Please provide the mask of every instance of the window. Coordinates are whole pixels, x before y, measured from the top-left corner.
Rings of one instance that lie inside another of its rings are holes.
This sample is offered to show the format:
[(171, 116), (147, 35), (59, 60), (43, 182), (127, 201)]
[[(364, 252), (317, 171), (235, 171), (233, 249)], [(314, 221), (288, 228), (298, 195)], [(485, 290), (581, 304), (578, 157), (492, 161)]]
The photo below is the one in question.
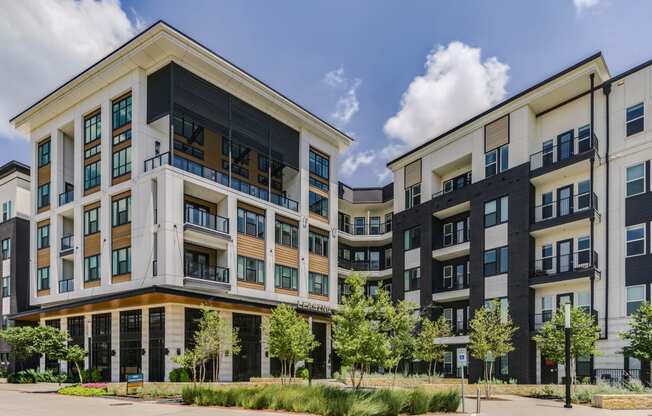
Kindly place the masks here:
[(132, 134), (131, 129), (128, 129), (123, 132), (113, 137), (112, 142), (114, 146), (132, 139)]
[(112, 226), (114, 227), (129, 223), (131, 222), (131, 196), (127, 196), (127, 197), (113, 201), (112, 204)]
[(329, 284), (328, 275), (311, 272), (309, 274), (308, 287), (310, 294), (329, 297)]
[(131, 172), (131, 147), (127, 147), (123, 149), (114, 153), (113, 154), (113, 178), (115, 178), (127, 174)]
[(46, 141), (38, 146), (37, 155), (38, 163), (38, 167), (42, 167), (48, 165), (50, 162), (50, 141)]
[(458, 264), (455, 268), (455, 279), (456, 277), (455, 285), (458, 289), (464, 287), (466, 283), (466, 281), (465, 264)]
[(100, 280), (100, 254), (84, 258), (84, 281), (86, 282)]
[(404, 231), (404, 249), (405, 251), (420, 247), (421, 240), (420, 237), (420, 227), (415, 227)]
[(309, 185), (321, 190), (327, 193), (329, 189), (329, 185), (311, 176), (309, 179)]
[(591, 133), (590, 125), (586, 125), (578, 128), (578, 135), (577, 139), (578, 153), (582, 153), (592, 148), (590, 138)]
[(93, 234), (99, 231), (99, 214), (100, 208), (96, 207), (85, 211), (84, 214), (84, 235), (88, 235)]
[(195, 141), (203, 145), (204, 140), (203, 135), (203, 128), (196, 123), (193, 119), (185, 115), (181, 114), (175, 114), (173, 123), (174, 129), (174, 133), (180, 135), (189, 140)]
[(553, 297), (550, 295), (546, 296), (542, 296), (542, 322), (544, 323), (551, 320), (553, 316)]
[(389, 268), (392, 267), (392, 250), (391, 248), (387, 248), (386, 250), (385, 248), (385, 268)]
[(84, 159), (88, 159), (92, 157), (101, 152), (101, 146), (102, 145), (98, 144), (89, 148), (84, 151)]
[(408, 209), (418, 205), (421, 203), (421, 184), (419, 183), (409, 187), (405, 189), (405, 208)]
[(418, 290), (420, 287), (420, 267), (415, 268), (404, 271), (404, 277), (405, 291)]
[(500, 172), (503, 172), (507, 170), (509, 166), (509, 151), (508, 144), (506, 144), (486, 153), (485, 154), (485, 177), (489, 177), (495, 175)]
[(100, 173), (101, 171), (100, 162), (99, 160), (95, 162), (84, 166), (84, 190), (88, 190), (95, 187), (100, 185), (101, 181), (101, 177)]
[(10, 276), (6, 276), (2, 278), (2, 297), (10, 297)]
[(7, 259), (11, 258), (11, 239), (3, 239), (1, 244), (2, 252), (2, 259)]
[(315, 213), (323, 217), (328, 217), (328, 198), (318, 194), (310, 190), (309, 195), (309, 211)]
[(312, 149), (310, 149), (309, 154), (309, 172), (319, 177), (328, 181), (329, 179), (329, 159), (326, 157), (316, 152)]
[(49, 231), (50, 227), (49, 224), (47, 224), (37, 228), (37, 249), (39, 249), (46, 248), (50, 246), (50, 238)]
[(369, 218), (369, 234), (372, 235), (377, 235), (381, 234), (381, 228), (380, 217), (376, 216), (373, 216)]
[(548, 166), (554, 163), (554, 140), (550, 139), (543, 142), (542, 147), (542, 166)]
[(508, 271), (508, 246), (498, 248), (484, 251), (484, 276), (486, 277), (509, 272)]
[(119, 128), (131, 122), (132, 110), (132, 99), (131, 95), (128, 96), (117, 101), (113, 102), (112, 109), (112, 127), (114, 130)]
[(278, 244), (293, 248), (298, 248), (298, 227), (295, 225), (289, 224), (276, 220), (275, 225), (275, 240), (276, 244)]
[(554, 210), (553, 199), (553, 192), (548, 192), (543, 194), (542, 193), (542, 198), (541, 215), (542, 219), (548, 219), (553, 217)]
[(284, 289), (297, 290), (298, 288), (298, 269), (276, 264), (275, 267), (275, 287)]
[(6, 221), (12, 218), (12, 202), (13, 201), (9, 200), (2, 204), (2, 221)]
[(591, 241), (589, 236), (578, 237), (577, 246), (577, 267), (589, 267), (591, 264), (591, 249), (590, 245)]
[(252, 211), (249, 211), (239, 207), (237, 213), (238, 217), (237, 221), (238, 233), (248, 235), (256, 238), (263, 239), (265, 238), (265, 216)]
[(37, 192), (37, 208), (42, 208), (46, 207), (50, 205), (50, 184), (46, 183), (38, 187)]
[(646, 250), (646, 224), (642, 224), (638, 225), (627, 227), (626, 232), (626, 253), (627, 257), (645, 254)]
[(644, 130), (644, 103), (640, 103), (626, 109), (626, 135), (630, 136), (640, 132)]
[(451, 265), (447, 265), (443, 267), (443, 287), (446, 288), (452, 288), (453, 278), (453, 266)]
[(485, 205), (485, 211), (484, 215), (485, 229), (508, 221), (508, 198), (509, 197), (505, 196), (498, 199), (486, 202)]
[(126, 247), (119, 249), (113, 250), (112, 255), (112, 275), (115, 276), (120, 275), (127, 274), (131, 272), (131, 247)]
[(545, 271), (549, 271), (553, 270), (553, 247), (550, 243), (546, 245), (542, 246), (541, 270)]
[(590, 307), (590, 292), (586, 291), (582, 292), (577, 293), (577, 297), (576, 302), (577, 307), (583, 310), (587, 313), (590, 313), (591, 308)]
[(444, 351), (443, 370), (445, 374), (452, 374), (453, 372), (453, 352), (451, 351)]
[(453, 244), (453, 224), (451, 223), (445, 223), (443, 227), (443, 242), (444, 248)]
[(579, 210), (586, 209), (591, 206), (591, 196), (590, 192), (591, 184), (590, 180), (586, 180), (579, 183), (578, 182), (577, 208)]
[(392, 230), (392, 217), (393, 213), (390, 212), (390, 213), (385, 214), (385, 232), (391, 232)]
[(365, 217), (355, 217), (354, 220), (354, 234), (357, 235), (364, 235), (365, 233), (366, 226), (365, 225)]
[(640, 164), (633, 166), (627, 168), (626, 175), (626, 197), (637, 195), (645, 192), (646, 172), (645, 163), (640, 163)]
[(101, 137), (101, 112), (97, 112), (96, 114), (86, 117), (84, 121), (84, 143), (87, 144), (96, 140)]
[(627, 303), (626, 307), (628, 316), (632, 314), (639, 309), (640, 305), (645, 301), (646, 297), (646, 285), (638, 285), (636, 286), (630, 286), (626, 288)]
[(37, 270), (37, 290), (44, 290), (49, 289), (50, 285), (49, 284), (49, 267), (42, 267)]
[(326, 257), (328, 257), (328, 236), (323, 236), (325, 235), (315, 233), (311, 231), (309, 234), (309, 252), (315, 254)]
[(237, 279), (243, 281), (254, 283), (264, 284), (265, 276), (265, 265), (264, 261), (243, 256), (237, 256)]

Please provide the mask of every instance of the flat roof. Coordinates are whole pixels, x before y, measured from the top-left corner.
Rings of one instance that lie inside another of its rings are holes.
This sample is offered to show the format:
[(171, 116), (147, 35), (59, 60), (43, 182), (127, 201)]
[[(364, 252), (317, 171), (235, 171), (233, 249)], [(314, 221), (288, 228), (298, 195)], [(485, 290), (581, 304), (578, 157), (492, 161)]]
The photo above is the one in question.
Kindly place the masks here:
[(0, 178), (3, 178), (16, 171), (24, 174), (30, 176), (30, 167), (23, 163), (16, 160), (11, 160), (0, 167)]

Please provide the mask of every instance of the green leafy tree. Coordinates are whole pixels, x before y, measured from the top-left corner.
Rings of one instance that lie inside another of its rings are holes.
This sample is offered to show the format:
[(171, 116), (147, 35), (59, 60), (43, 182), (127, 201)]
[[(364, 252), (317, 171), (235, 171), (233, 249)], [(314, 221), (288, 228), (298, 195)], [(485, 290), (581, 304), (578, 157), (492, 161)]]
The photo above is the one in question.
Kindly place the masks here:
[(364, 279), (358, 274), (354, 273), (346, 278), (346, 283), (350, 288), (350, 294), (344, 297), (342, 304), (333, 316), (333, 341), (334, 347), (344, 366), (349, 367), (351, 380), (354, 389), (359, 389), (365, 373), (369, 371), (370, 367), (376, 365), (383, 365), (389, 351), (389, 343), (387, 335), (382, 329), (379, 321), (373, 318), (376, 311), (373, 304), (364, 294)]
[(34, 327), (22, 327), (14, 326), (0, 332), (0, 338), (11, 347), (11, 352), (16, 360), (23, 360), (28, 358), (32, 355), (36, 353), (34, 346), (35, 346), (34, 339)]
[(435, 321), (428, 319), (423, 319), (421, 325), (416, 341), (415, 358), (428, 363), (428, 378), (431, 382), (432, 373), (436, 373), (436, 365), (437, 361), (442, 361), (444, 357), (444, 352), (448, 349), (446, 344), (435, 343), (438, 338), (452, 336), (453, 332), (450, 324), (442, 315)]
[[(620, 334), (620, 337), (629, 343), (623, 349), (623, 354), (629, 357), (633, 357), (643, 362), (647, 362), (652, 361), (652, 305), (644, 301), (639, 308), (631, 315), (629, 325), (629, 330)], [(645, 380), (644, 382), (649, 385), (649, 380)]]
[(12, 353), (15, 359), (20, 360), (26, 359), (35, 354), (44, 354), (53, 359), (60, 360), (64, 360), (67, 346), (69, 338), (67, 333), (56, 328), (47, 326), (27, 326), (19, 327), (15, 326), (0, 332), (0, 337), (11, 347)]
[(85, 357), (86, 357), (87, 353), (83, 348), (77, 345), (69, 345), (65, 348), (62, 359), (66, 360), (69, 363), (74, 363), (79, 379), (80, 384), (84, 382), (80, 364), (83, 362)]
[(196, 349), (191, 349), (186, 351), (182, 354), (174, 357), (173, 361), (181, 367), (187, 369), (191, 372), (192, 380), (195, 385), (199, 381), (198, 376), (198, 369), (204, 360), (206, 358)]
[(281, 379), (283, 384), (287, 378), (293, 378), (292, 369), (297, 362), (302, 361), (307, 363), (312, 362), (311, 353), (320, 343), (316, 340), (312, 332), (308, 321), (297, 314), (294, 308), (289, 305), (281, 304), (272, 310), (270, 318), (265, 322), (264, 329), (267, 339), (270, 356), (278, 358), (281, 364)]
[(473, 319), (469, 322), (470, 332), (470, 337), (469, 348), (471, 356), (475, 358), (483, 361), (485, 389), (485, 397), (490, 398), (490, 390), (489, 385), (493, 372), (493, 365), (495, 358), (502, 356), (514, 350), (512, 339), (514, 333), (518, 328), (512, 322), (508, 311), (502, 312), (499, 301), (495, 300), (489, 305), (481, 308), (475, 311)]
[(230, 348), (233, 355), (238, 355), (240, 351), (240, 341), (238, 335), (237, 328), (231, 328), (228, 322), (224, 320), (216, 310), (205, 307), (203, 307), (201, 320), (199, 322), (198, 328), (194, 335), (195, 343), (195, 354), (200, 357), (201, 369), (200, 380), (204, 381), (207, 360), (212, 362), (213, 380), (218, 382), (221, 363), (227, 349)]
[[(571, 308), (571, 362), (570, 364), (573, 384), (576, 380), (576, 374), (575, 363), (578, 357), (587, 357), (593, 355), (599, 355), (596, 345), (600, 333), (600, 329), (596, 321), (591, 315), (580, 308)], [(558, 363), (566, 365), (565, 358), (565, 332), (564, 327), (565, 321), (564, 310), (559, 309), (552, 319), (544, 324), (539, 331), (533, 338), (543, 357), (554, 360)]]

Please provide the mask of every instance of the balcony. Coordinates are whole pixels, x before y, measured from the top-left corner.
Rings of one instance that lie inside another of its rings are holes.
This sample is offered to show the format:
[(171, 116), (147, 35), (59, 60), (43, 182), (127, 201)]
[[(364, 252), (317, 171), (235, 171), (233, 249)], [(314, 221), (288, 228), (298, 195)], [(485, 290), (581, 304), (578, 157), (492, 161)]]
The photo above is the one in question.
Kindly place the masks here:
[(64, 279), (59, 281), (59, 293), (65, 293), (74, 291), (74, 279), (69, 277), (68, 278), (64, 278)]
[[(535, 313), (533, 323), (534, 325), (532, 329), (535, 332), (539, 331), (545, 324), (547, 322), (552, 321), (555, 315), (556, 311), (554, 310), (546, 310), (536, 315)], [(602, 337), (605, 335), (604, 328), (604, 317), (600, 317), (599, 311), (594, 310), (592, 314), (597, 323), (600, 328), (600, 334)], [(587, 306), (583, 306), (585, 307), (581, 307), (584, 311), (588, 313), (591, 308)]]
[(469, 233), (467, 227), (463, 230), (457, 230), (452, 233), (444, 234), (442, 238), (442, 245), (439, 247), (433, 250), (432, 255), (434, 260), (443, 261), (463, 256), (468, 255), (470, 251)]
[(338, 226), (339, 231), (349, 237), (363, 237), (374, 237), (374, 239), (381, 239), (379, 237), (391, 232), (392, 228), (392, 223), (391, 222), (360, 222), (354, 223), (340, 222)]
[(62, 206), (74, 200), (74, 190), (69, 190), (60, 194), (59, 195), (59, 206)]
[(444, 278), (442, 287), (436, 288), (432, 296), (433, 302), (439, 303), (446, 302), (450, 302), (468, 299), (470, 295), (469, 282), (469, 276), (466, 275), (462, 278), (449, 278), (451, 279)]
[(533, 270), (530, 277), (530, 286), (542, 285), (579, 278), (586, 278), (590, 276), (600, 277), (601, 273), (597, 267), (598, 261), (597, 251), (583, 250), (574, 253), (561, 255), (535, 260)]
[(185, 213), (185, 224), (189, 224), (193, 226), (200, 227), (208, 230), (226, 234), (229, 234), (229, 219), (227, 218), (212, 214), (204, 210), (191, 206), (186, 206)]
[(472, 183), (472, 173), (473, 172), (469, 171), (457, 177), (443, 182), (443, 189), (439, 191), (432, 194), (432, 200), (440, 196), (451, 193), (457, 190), (464, 188)]
[(60, 243), (60, 256), (63, 257), (67, 256), (72, 254), (74, 250), (74, 236), (71, 234), (62, 237)]
[(184, 267), (184, 273), (185, 277), (193, 278), (216, 283), (229, 285), (229, 270), (225, 267), (208, 265), (191, 261), (186, 261)]
[(379, 261), (354, 261), (341, 258), (338, 258), (338, 266), (341, 274), (345, 275), (352, 271), (359, 272), (366, 277), (380, 277), (392, 274), (392, 270), (391, 264), (383, 264)]
[[(277, 193), (271, 192), (267, 189), (232, 177), (230, 181), (228, 175), (205, 166), (180, 156), (175, 155), (172, 165), (177, 168), (211, 181), (244, 193), (256, 198), (263, 200), (293, 211), (298, 212), (298, 202)], [(168, 152), (158, 155), (144, 161), (144, 168), (145, 172), (170, 163), (170, 157)]]
[(571, 138), (569, 141), (552, 145), (552, 141), (548, 141), (542, 145), (542, 150), (530, 155), (530, 176), (533, 177), (543, 175), (555, 170), (560, 169), (591, 158), (598, 155), (598, 138), (594, 135), (592, 141), (587, 134), (585, 137)]
[(531, 231), (537, 231), (548, 228), (570, 223), (576, 221), (588, 219), (596, 216), (600, 221), (600, 215), (597, 210), (598, 204), (598, 196), (594, 193), (583, 193), (585, 194), (576, 195), (536, 206), (534, 210), (531, 227)]

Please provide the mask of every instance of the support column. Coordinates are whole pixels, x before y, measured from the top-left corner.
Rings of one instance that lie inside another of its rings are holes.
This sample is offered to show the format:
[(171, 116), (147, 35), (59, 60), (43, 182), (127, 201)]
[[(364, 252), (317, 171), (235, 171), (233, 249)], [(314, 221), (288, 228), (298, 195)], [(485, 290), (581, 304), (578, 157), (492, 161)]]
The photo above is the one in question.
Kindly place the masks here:
[(268, 343), (268, 339), (263, 329), (270, 317), (266, 316), (262, 316), (261, 321), (261, 378), (270, 377), (271, 373), (271, 358), (269, 354)]
[[(231, 344), (227, 342), (224, 349), (225, 353), (221, 360), (220, 367), (219, 382), (229, 382), (233, 380), (233, 356), (231, 348)], [(233, 330), (233, 320), (232, 311), (220, 311), (220, 316), (226, 323), (229, 330)]]
[(184, 310), (182, 306), (178, 305), (165, 305), (165, 346), (169, 351), (165, 358), (165, 381), (169, 381), (169, 373), (174, 369), (180, 367), (174, 361), (175, 357), (184, 352), (184, 332), (185, 328), (184, 317)]
[(111, 346), (112, 352), (115, 351), (115, 355), (112, 354), (111, 361), (111, 382), (119, 382), (120, 378), (120, 313), (117, 311), (111, 311)]
[(149, 353), (150, 355), (149, 346), (149, 309), (145, 307), (141, 311), (142, 316), (141, 323), (142, 327), (141, 340), (141, 347), (145, 353), (141, 355), (141, 371), (144, 376), (144, 381), (149, 381)]

